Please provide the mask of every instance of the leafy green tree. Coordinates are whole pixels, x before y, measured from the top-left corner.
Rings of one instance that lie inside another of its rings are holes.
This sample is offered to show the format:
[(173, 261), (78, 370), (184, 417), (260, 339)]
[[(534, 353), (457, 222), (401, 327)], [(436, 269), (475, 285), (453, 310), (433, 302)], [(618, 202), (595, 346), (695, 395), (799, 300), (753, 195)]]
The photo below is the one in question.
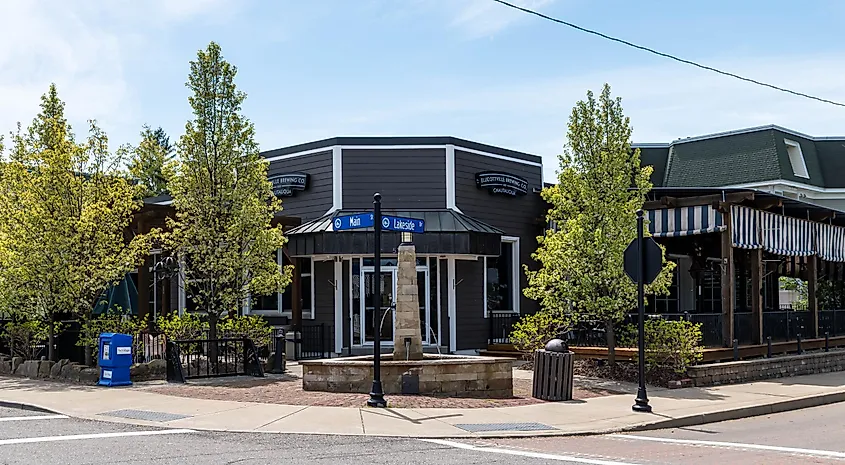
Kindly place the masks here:
[(120, 158), (108, 151), (108, 138), (92, 120), (87, 141), (77, 143), (64, 116), (64, 103), (59, 99), (55, 85), (51, 85), (49, 91), (42, 97), (41, 110), (25, 132), (19, 128), (12, 138), (12, 146), (0, 173), (0, 264), (1, 302), (25, 319), (42, 321), (48, 326), (49, 358), (55, 360), (54, 341), (57, 315), (68, 313), (84, 319), (88, 316), (105, 288), (117, 282), (138, 265), (148, 250), (147, 236), (138, 236), (128, 239), (126, 235), (134, 213), (141, 206), (134, 198), (134, 188), (120, 169)]
[[(560, 165), (557, 184), (543, 190), (542, 196), (551, 206), (546, 218), (556, 223), (558, 228), (546, 232), (533, 256), (542, 266), (537, 272), (526, 269), (529, 282), (524, 295), (540, 302), (543, 311), (565, 314), (571, 325), (585, 320), (603, 322), (606, 329), (609, 363), (615, 363), (615, 343), (614, 324), (637, 306), (637, 287), (623, 272), (623, 256), (625, 248), (636, 236), (636, 211), (644, 206), (645, 196), (652, 186), (649, 180), (652, 167), (641, 167), (639, 150), (630, 150), (631, 129), (629, 119), (623, 115), (620, 98), (612, 99), (609, 85), (605, 85), (597, 101), (589, 91), (585, 101), (578, 101), (572, 111), (568, 127), (568, 143), (564, 154), (559, 157)], [(666, 263), (659, 278), (646, 291), (666, 293), (674, 264)]]
[(264, 295), (283, 290), (290, 283), (290, 269), (280, 270), (273, 253), (287, 242), (280, 226), (275, 227), (270, 224), (282, 203), (273, 194), (267, 175), (267, 162), (259, 154), (258, 146), (254, 140), (254, 125), (240, 113), (246, 95), (236, 89), (234, 80), (237, 70), (222, 57), (220, 47), (213, 42), (191, 62), (187, 85), (193, 94), (189, 99), (195, 117), (186, 123), (186, 132), (177, 143), (177, 161), (169, 167), (168, 188), (173, 198), (175, 218), (169, 219), (170, 232), (166, 240), (167, 247), (181, 258), (180, 272), (194, 303), (208, 315), (210, 338), (217, 337), (217, 321), (225, 314), (236, 314), (250, 294)]
[(154, 130), (145, 124), (140, 134), (142, 139), (137, 147), (125, 146), (120, 149), (124, 154), (128, 153), (130, 160), (128, 166), (131, 177), (136, 180), (141, 187), (140, 194), (143, 198), (156, 196), (166, 192), (166, 181), (164, 173), (164, 166), (172, 160), (174, 149), (166, 133), (160, 127)]

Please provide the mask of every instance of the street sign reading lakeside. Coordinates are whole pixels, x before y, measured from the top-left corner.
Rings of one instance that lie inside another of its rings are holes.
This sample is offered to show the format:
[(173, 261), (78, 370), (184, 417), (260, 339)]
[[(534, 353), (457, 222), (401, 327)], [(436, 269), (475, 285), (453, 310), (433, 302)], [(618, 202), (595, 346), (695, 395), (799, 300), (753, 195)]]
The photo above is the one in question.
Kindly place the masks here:
[[(423, 233), (425, 228), (425, 220), (388, 216), (383, 216), (381, 221), (383, 230), (403, 232)], [(339, 216), (333, 219), (333, 225), (334, 231), (338, 231), (365, 228), (370, 228), (374, 226), (374, 217), (373, 213), (364, 213), (355, 215)]]
[(425, 220), (387, 216), (382, 216), (382, 227), (384, 230), (416, 233), (423, 233), (425, 228)]

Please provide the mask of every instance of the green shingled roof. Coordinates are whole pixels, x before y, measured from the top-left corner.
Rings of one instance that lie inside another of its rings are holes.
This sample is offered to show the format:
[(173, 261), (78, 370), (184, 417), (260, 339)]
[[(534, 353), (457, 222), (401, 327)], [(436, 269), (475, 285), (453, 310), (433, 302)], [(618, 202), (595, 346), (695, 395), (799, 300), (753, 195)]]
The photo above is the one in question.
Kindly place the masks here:
[[(653, 182), (655, 186), (674, 187), (713, 187), (780, 180), (784, 180), (824, 187), (845, 187), (845, 138), (812, 138), (775, 126), (769, 126), (706, 136), (677, 140), (662, 147), (654, 144), (643, 144), (641, 148), (642, 164), (654, 166)], [(800, 144), (809, 177), (805, 178), (795, 175), (790, 160), (785, 139)]]

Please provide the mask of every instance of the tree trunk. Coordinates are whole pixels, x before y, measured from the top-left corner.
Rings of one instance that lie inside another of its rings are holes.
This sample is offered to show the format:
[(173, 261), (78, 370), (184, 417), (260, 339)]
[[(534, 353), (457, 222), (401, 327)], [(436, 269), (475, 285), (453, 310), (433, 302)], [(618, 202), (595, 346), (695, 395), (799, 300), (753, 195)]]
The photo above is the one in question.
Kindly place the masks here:
[(613, 321), (606, 321), (606, 337), (608, 352), (607, 361), (610, 366), (615, 366), (616, 362), (615, 355), (615, 346), (616, 342), (614, 325)]
[(48, 359), (51, 361), (56, 361), (55, 346), (55, 323), (53, 318), (51, 314), (48, 323)]
[(218, 335), (217, 326), (219, 318), (217, 313), (213, 312), (208, 312), (208, 319), (209, 327), (207, 349), (206, 355), (207, 355), (210, 367), (215, 373), (219, 373), (218, 359), (219, 351)]

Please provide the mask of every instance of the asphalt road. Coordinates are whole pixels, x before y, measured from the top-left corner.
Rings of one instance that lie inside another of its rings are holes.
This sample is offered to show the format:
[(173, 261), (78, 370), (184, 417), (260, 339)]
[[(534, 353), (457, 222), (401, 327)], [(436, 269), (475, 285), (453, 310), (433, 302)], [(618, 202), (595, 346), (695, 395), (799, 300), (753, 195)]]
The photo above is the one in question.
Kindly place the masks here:
[(787, 464), (842, 464), (845, 456), (845, 403), (817, 408), (683, 429), (591, 437), (427, 441), (411, 439), (388, 439), (356, 437), (215, 433), (147, 428), (103, 422), (86, 421), (18, 409), (0, 408), (0, 464), (176, 464), (343, 464), (544, 464), (548, 463), (606, 465)]

